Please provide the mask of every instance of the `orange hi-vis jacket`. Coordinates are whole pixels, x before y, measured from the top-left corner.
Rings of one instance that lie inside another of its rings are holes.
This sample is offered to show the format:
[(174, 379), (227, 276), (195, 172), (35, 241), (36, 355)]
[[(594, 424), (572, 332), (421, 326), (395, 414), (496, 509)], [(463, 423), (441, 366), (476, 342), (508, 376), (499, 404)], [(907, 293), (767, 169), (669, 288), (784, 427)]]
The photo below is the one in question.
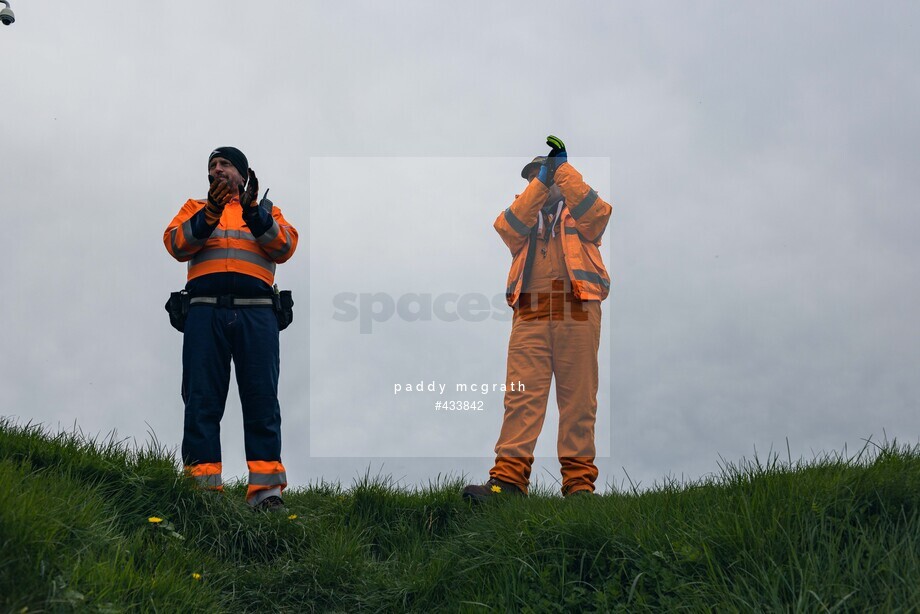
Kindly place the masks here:
[[(560, 213), (560, 226), (563, 230), (562, 244), (566, 267), (576, 297), (581, 300), (603, 300), (609, 294), (610, 280), (598, 249), (612, 210), (611, 206), (600, 198), (583, 180), (581, 174), (566, 161), (555, 172), (555, 182), (560, 188), (566, 205)], [(512, 253), (513, 258), (506, 289), (506, 299), (510, 307), (515, 306), (525, 283), (532, 262), (536, 236), (534, 232), (540, 210), (546, 202), (549, 189), (536, 177), (507, 209), (497, 217), (494, 226)]]
[(181, 262), (188, 262), (188, 281), (212, 273), (236, 272), (256, 277), (271, 286), (274, 282), (275, 265), (285, 262), (294, 254), (298, 240), (298, 233), (284, 218), (277, 207), (272, 206), (271, 213), (272, 222), (270, 227), (258, 237), (254, 236), (243, 219), (241, 205), (236, 197), (225, 208), (217, 225), (208, 237), (199, 239), (193, 234), (191, 218), (206, 206), (207, 200), (188, 200), (163, 233), (166, 248), (172, 256)]

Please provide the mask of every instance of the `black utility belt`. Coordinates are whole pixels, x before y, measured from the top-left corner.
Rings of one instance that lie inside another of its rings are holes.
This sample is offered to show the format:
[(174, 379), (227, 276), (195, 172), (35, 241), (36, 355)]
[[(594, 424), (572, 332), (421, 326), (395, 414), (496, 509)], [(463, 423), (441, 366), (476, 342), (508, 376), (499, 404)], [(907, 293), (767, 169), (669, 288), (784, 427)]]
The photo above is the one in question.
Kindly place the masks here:
[(190, 306), (202, 305), (205, 306), (214, 306), (227, 308), (234, 307), (273, 307), (276, 301), (271, 297), (248, 298), (242, 297), (236, 297), (232, 295), (224, 295), (220, 296), (194, 296), (189, 299)]
[(189, 309), (194, 306), (211, 306), (227, 308), (242, 307), (272, 307), (278, 321), (279, 331), (288, 327), (293, 320), (293, 302), (291, 290), (280, 290), (274, 285), (275, 292), (270, 296), (256, 297), (239, 297), (231, 295), (211, 296), (192, 296), (185, 290), (171, 293), (165, 307), (169, 315), (171, 325), (179, 331), (183, 333)]

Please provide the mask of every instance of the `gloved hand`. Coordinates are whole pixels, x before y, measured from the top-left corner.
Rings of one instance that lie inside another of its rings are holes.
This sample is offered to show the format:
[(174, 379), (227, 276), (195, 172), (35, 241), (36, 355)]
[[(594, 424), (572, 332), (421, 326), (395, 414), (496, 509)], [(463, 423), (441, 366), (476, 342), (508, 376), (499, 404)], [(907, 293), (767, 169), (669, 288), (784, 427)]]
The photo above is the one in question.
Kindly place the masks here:
[(217, 224), (222, 214), (225, 207), (232, 199), (232, 191), (229, 185), (226, 181), (216, 180), (209, 176), (211, 183), (208, 194), (208, 202), (205, 208), (205, 218), (206, 222), (209, 226), (213, 226)]
[(255, 237), (261, 236), (272, 224), (271, 209), (270, 204), (267, 209), (261, 206), (261, 203), (257, 199), (259, 187), (259, 182), (253, 170), (249, 169), (248, 179), (245, 188), (240, 187), (240, 201), (242, 208), (242, 216), (244, 221)]
[(551, 147), (549, 158), (554, 161), (554, 170), (567, 161), (567, 154), (565, 146), (562, 140), (555, 136), (549, 135), (547, 138), (546, 144)]
[(255, 200), (259, 190), (259, 185), (258, 180), (253, 170), (250, 168), (248, 172), (248, 179), (244, 188), (242, 185), (239, 189), (240, 197), (240, 203), (243, 209), (244, 216), (251, 207), (259, 205)]
[(552, 186), (554, 182), (554, 175), (556, 170), (559, 166), (567, 161), (567, 153), (563, 141), (557, 137), (549, 135), (546, 142), (551, 149), (546, 161), (540, 168), (538, 178), (548, 187)]

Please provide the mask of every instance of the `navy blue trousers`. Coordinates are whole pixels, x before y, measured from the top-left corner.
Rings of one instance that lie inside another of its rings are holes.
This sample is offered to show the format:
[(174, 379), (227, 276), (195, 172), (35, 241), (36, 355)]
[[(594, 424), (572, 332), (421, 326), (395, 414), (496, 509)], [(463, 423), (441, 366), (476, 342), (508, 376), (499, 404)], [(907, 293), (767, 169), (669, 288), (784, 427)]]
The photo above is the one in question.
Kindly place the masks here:
[(276, 315), (271, 307), (241, 307), (227, 308), (201, 305), (190, 308), (184, 331), (182, 395), (185, 406), (184, 433), (182, 448), (183, 464), (187, 465), (221, 462), (220, 425), (229, 388), (231, 359), (234, 364), (243, 413), (246, 460), (280, 461), (281, 443), (281, 418), (277, 394), (279, 374), (279, 333)]

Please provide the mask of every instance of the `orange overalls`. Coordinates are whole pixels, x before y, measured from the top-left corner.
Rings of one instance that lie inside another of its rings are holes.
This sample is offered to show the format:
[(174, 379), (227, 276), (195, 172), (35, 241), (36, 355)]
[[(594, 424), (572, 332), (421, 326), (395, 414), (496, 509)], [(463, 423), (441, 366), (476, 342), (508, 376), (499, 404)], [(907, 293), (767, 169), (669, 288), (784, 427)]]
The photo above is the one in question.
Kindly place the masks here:
[[(544, 421), (551, 380), (555, 376), (559, 423), (557, 447), (563, 478), (563, 494), (593, 489), (599, 473), (595, 464), (594, 427), (597, 409), (598, 363), (601, 312), (600, 303), (609, 290), (609, 279), (597, 249), (612, 208), (584, 184), (579, 173), (566, 163), (557, 170), (556, 180), (562, 190), (566, 205), (541, 211), (549, 190), (536, 178), (505, 212), (501, 214), (494, 225), (515, 256), (509, 278), (508, 299), (515, 311), (509, 344), (503, 425), (495, 448), (496, 460), (489, 477), (512, 483), (527, 491), (536, 442)], [(510, 382), (522, 382), (524, 391), (511, 389)]]

